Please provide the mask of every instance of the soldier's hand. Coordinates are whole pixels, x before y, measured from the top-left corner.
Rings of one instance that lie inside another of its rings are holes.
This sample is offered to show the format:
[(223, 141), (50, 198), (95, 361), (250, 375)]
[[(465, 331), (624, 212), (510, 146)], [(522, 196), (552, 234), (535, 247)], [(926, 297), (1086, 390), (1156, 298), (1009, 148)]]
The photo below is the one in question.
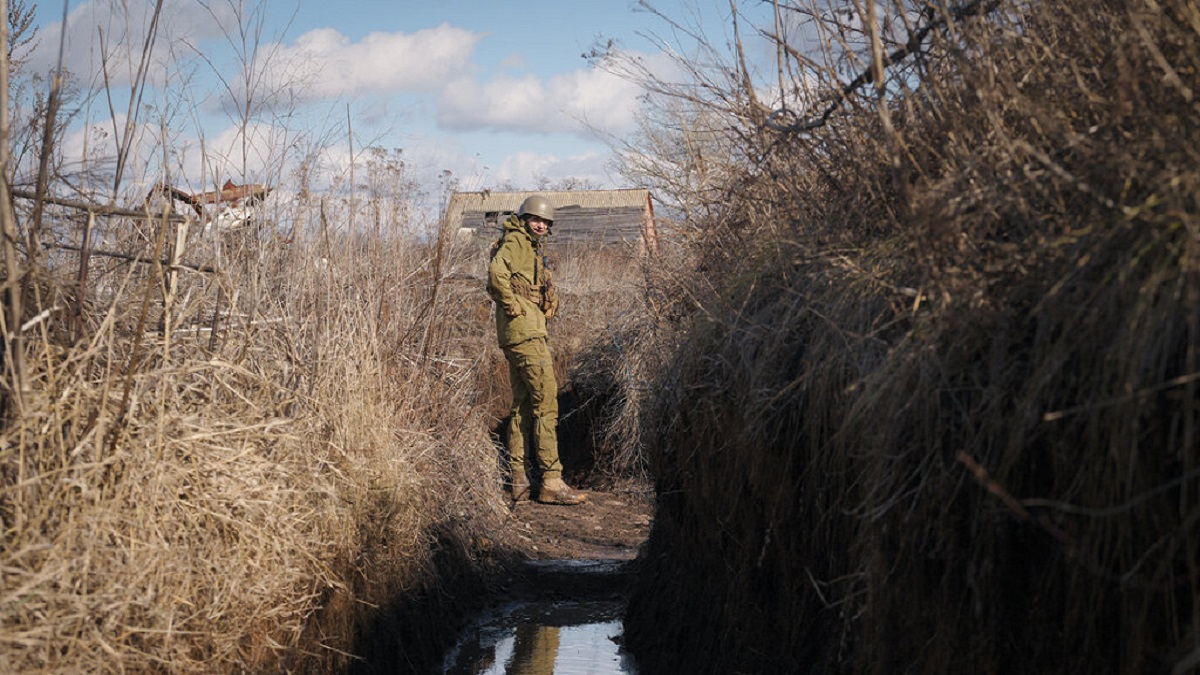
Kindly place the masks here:
[(544, 313), (546, 319), (549, 319), (556, 314), (559, 304), (559, 298), (556, 287), (551, 283), (548, 282), (543, 290), (543, 300), (542, 305)]
[(524, 309), (519, 303), (514, 301), (505, 305), (505, 311), (508, 317), (513, 318), (521, 316), (524, 314)]

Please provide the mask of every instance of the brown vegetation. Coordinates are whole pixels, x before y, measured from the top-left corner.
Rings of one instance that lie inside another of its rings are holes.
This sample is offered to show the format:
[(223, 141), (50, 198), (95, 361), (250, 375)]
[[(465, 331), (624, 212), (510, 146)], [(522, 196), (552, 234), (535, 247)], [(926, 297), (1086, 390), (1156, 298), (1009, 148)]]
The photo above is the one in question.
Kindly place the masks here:
[[(45, 231), (57, 234), (41, 258), (22, 256), (24, 371), (8, 360), (0, 470), (0, 517), (3, 521), (0, 670), (7, 672), (261, 672), (274, 670), (371, 672), (402, 657), (415, 669), (434, 664), (467, 610), (486, 596), (488, 579), (527, 547), (504, 502), (495, 431), (508, 406), (507, 373), (494, 336), (491, 302), (482, 287), (485, 248), (426, 238), (396, 213), (376, 213), (376, 231), (347, 235), (345, 222), (327, 222), (336, 200), (308, 196), (266, 211), (241, 229), (202, 234), (197, 224), (97, 207), (90, 216), (75, 202), (45, 207)], [(639, 268), (615, 252), (607, 266), (595, 265), (595, 251), (558, 253), (563, 311), (553, 330), (564, 383), (571, 357), (591, 339), (591, 326), (613, 320), (624, 311), (607, 294), (636, 276)], [(570, 449), (567, 466), (579, 480), (602, 475), (586, 427), (566, 428), (587, 443)], [(79, 243), (87, 227), (90, 256), (81, 257)], [(26, 223), (30, 213), (21, 200), (16, 222)]]
[[(439, 246), (417, 246), (400, 233), (351, 247), (296, 231), (288, 242), (265, 235), (271, 228), (259, 221), (239, 232), (224, 233), (220, 258), (209, 258), (214, 242), (197, 242), (188, 253), (197, 263), (220, 264), (214, 274), (94, 254), (81, 274), (77, 254), (45, 257), (25, 275), (28, 314), (25, 392), (10, 386), (5, 395), (0, 513), (4, 521), (2, 666), (5, 671), (268, 671), (286, 663), (343, 663), (370, 605), (436, 579), (430, 570), (439, 549), (460, 550), (465, 565), (489, 542), (479, 539), (502, 515), (494, 453), (485, 424), (467, 396), (485, 344), (476, 338), (474, 353), (443, 337), (467, 317), (448, 311), (435, 266)], [(93, 240), (151, 261), (161, 258), (172, 223), (103, 218)], [(65, 233), (74, 216), (47, 213)], [(318, 208), (299, 204), (291, 222)]]
[[(679, 87), (648, 79), (661, 105), (628, 163), (683, 220), (651, 268), (623, 254), (561, 251), (556, 270), (565, 301), (551, 338), (566, 397), (562, 431), (568, 474), (594, 482), (651, 470), (659, 488), (656, 518), (626, 630), (646, 668), (683, 672), (1187, 672), (1200, 662), (1200, 511), (1196, 387), (1200, 377), (1200, 164), (1196, 154), (1200, 16), (1185, 0), (937, 3), (928, 5), (853, 3), (864, 21), (820, 15), (808, 3), (778, 2), (787, 23), (813, 30), (828, 49), (820, 63), (780, 45), (779, 87), (791, 106), (768, 106), (737, 55)], [(0, 670), (62, 672), (338, 671), (381, 653), (432, 664), (456, 612), (509, 550), (494, 433), (507, 407), (506, 367), (491, 334), (491, 305), (482, 289), (482, 250), (464, 251), (372, 201), (368, 231), (328, 217), (333, 201), (306, 193), (251, 226), (174, 245), (187, 230), (166, 217), (42, 202), (49, 179), (5, 214), (4, 422), (0, 442)]]
[[(658, 367), (641, 400), (641, 422), (659, 492), (656, 520), (627, 624), (628, 641), (652, 672), (823, 672), (1184, 673), (1200, 663), (1200, 472), (1196, 423), (1200, 341), (1200, 122), (1194, 99), (1200, 83), (1200, 16), (1191, 2), (1065, 2), (855, 3), (861, 24), (809, 13), (807, 3), (780, 2), (781, 13), (823, 35), (830, 51), (822, 64), (781, 49), (780, 82), (815, 115), (766, 107), (736, 58), (680, 87), (654, 81), (673, 127), (648, 127), (647, 151), (670, 150), (629, 168), (644, 174), (659, 171), (695, 233), (694, 268), (658, 279), (675, 303), (661, 306), (646, 333), (658, 336), (644, 356)], [(889, 31), (866, 31), (880, 13)]]

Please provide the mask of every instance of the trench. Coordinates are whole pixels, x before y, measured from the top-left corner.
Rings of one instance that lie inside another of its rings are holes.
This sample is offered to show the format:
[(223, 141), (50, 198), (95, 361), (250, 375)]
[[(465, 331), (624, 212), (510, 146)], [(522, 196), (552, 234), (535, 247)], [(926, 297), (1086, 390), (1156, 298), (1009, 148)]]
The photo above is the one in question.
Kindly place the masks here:
[(434, 583), (377, 608), (359, 628), (349, 664), (338, 670), (306, 670), (302, 672), (341, 672), (347, 675), (623, 675), (648, 674), (623, 647), (624, 620), (640, 563), (639, 559), (510, 559), (498, 576), (479, 577), (448, 545), (437, 557), (441, 577)]
[[(645, 545), (653, 518), (651, 487), (643, 478), (598, 483), (593, 472), (596, 452), (592, 437), (597, 415), (570, 385), (560, 388), (560, 450), (565, 480), (589, 493), (588, 504), (569, 507), (525, 503), (510, 509), (496, 548), (482, 555), (464, 543), (473, 533), (447, 531), (433, 543), (433, 576), (380, 606), (367, 609), (353, 640), (345, 675), (520, 675), (632, 675), (645, 672), (623, 646), (624, 620), (639, 566), (638, 551)], [(503, 420), (492, 429), (493, 444), (502, 453), (501, 431), (508, 420)], [(584, 397), (595, 405), (597, 397)]]
[[(624, 617), (638, 564), (628, 539), (623, 547), (588, 546), (578, 531), (566, 526), (567, 521), (578, 522), (586, 511), (529, 505), (516, 510), (517, 528), (533, 526), (535, 532), (573, 542), (558, 549), (535, 551), (525, 550), (523, 555), (543, 555), (547, 557), (522, 559), (513, 565), (499, 593), (485, 606), (470, 613), (434, 673), (448, 675), (634, 675), (639, 672), (634, 657), (623, 647)], [(593, 432), (597, 419), (597, 397), (581, 397), (573, 383), (564, 383), (559, 392), (561, 416), (558, 432), (565, 477), (570, 483), (587, 487), (588, 477), (597, 460)], [(616, 497), (603, 491), (590, 490), (590, 503), (579, 508), (589, 510), (612, 504)], [(620, 527), (618, 521), (629, 521), (631, 514), (617, 507), (617, 511), (605, 511), (605, 530)], [(492, 430), (494, 442), (500, 448), (505, 420)], [(527, 521), (519, 516), (543, 509), (542, 514)], [(634, 546), (645, 544), (645, 533)]]
[[(632, 549), (612, 549), (609, 553), (576, 545), (572, 552), (548, 553), (552, 559), (524, 559), (517, 563), (501, 593), (483, 610), (472, 613), (435, 672), (445, 675), (514, 675), (519, 674), (556, 675), (632, 675), (637, 672), (632, 656), (622, 648), (623, 621), (635, 563)], [(594, 391), (583, 397), (569, 379), (559, 390), (560, 417), (558, 431), (565, 479), (576, 485), (585, 484), (597, 458), (593, 432), (599, 405)], [(494, 444), (501, 449), (507, 417), (491, 430)], [(610, 498), (592, 490), (591, 503), (583, 509), (596, 508), (596, 501)], [(576, 519), (581, 514), (573, 508), (561, 512), (561, 518)], [(521, 514), (538, 506), (522, 506)]]

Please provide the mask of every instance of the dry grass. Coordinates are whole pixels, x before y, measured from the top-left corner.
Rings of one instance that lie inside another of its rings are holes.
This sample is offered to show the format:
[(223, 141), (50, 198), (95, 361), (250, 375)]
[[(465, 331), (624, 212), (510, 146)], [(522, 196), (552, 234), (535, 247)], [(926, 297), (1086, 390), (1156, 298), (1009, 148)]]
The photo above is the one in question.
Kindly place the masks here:
[[(672, 654), (672, 667), (754, 672), (1190, 672), (1200, 658), (1196, 405), (1200, 319), (1200, 157), (1191, 139), (1200, 135), (1193, 97), (1200, 68), (1195, 8), (1189, 3), (1000, 3), (985, 16), (959, 17), (932, 33), (922, 56), (893, 68), (884, 109), (858, 94), (824, 124), (805, 131), (770, 129), (747, 93), (735, 89), (718, 101), (746, 103), (729, 114), (733, 155), (761, 158), (724, 185), (728, 206), (697, 222), (699, 274), (675, 276), (654, 347), (673, 346), (640, 406), (661, 496), (644, 579), (632, 606), (629, 639), (641, 655)], [(701, 623), (672, 624), (665, 617), (704, 616)]]
[(639, 398), (634, 393), (641, 380), (635, 343), (640, 339), (640, 327), (647, 307), (646, 274), (659, 260), (642, 256), (634, 249), (615, 248), (604, 251), (564, 251), (555, 273), (562, 277), (563, 310), (552, 326), (554, 344), (557, 348), (556, 360), (560, 362), (565, 400), (569, 409), (564, 410), (560, 432), (565, 458), (575, 456), (585, 460), (579, 476), (595, 483), (645, 476), (644, 455), (633, 410)]
[[(457, 545), (470, 560), (495, 544), (480, 534), (495, 530), (500, 515), (499, 478), (483, 415), (469, 398), (484, 342), (476, 336), (473, 353), (440, 340), (475, 319), (448, 310), (435, 247), (413, 245), (406, 236), (346, 242), (299, 235), (290, 240), (243, 234), (226, 242), (220, 274), (184, 273), (173, 302), (163, 302), (163, 268), (93, 256), (89, 302), (84, 306), (85, 340), (71, 342), (75, 267), (69, 256), (46, 260), (33, 272), (28, 316), (55, 305), (44, 321), (27, 330), (30, 388), (20, 403), (10, 385), (0, 461), (0, 576), (0, 670), (7, 672), (264, 672), (284, 667), (329, 670), (345, 665), (372, 607), (430, 581), (436, 548)], [(316, 204), (296, 204), (287, 219), (315, 218)], [(128, 230), (129, 222), (113, 222), (112, 231)]]

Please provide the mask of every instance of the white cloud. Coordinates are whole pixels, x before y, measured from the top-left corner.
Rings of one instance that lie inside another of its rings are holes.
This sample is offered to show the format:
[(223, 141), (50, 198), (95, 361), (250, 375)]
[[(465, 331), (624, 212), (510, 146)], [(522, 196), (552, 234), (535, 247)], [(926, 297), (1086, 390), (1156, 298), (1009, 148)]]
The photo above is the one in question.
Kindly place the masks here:
[(574, 72), (554, 78), (550, 84), (550, 93), (553, 100), (561, 101), (566, 114), (602, 131), (617, 133), (632, 130), (636, 125), (636, 117), (640, 87), (634, 83), (599, 69), (588, 69)]
[(448, 83), (438, 100), (438, 122), (451, 130), (489, 129), (522, 132), (549, 132), (586, 133), (589, 126), (605, 132), (619, 133), (634, 128), (639, 90), (636, 84), (599, 69), (591, 68), (558, 75), (545, 82), (532, 75), (517, 77), (502, 75), (484, 83), (466, 77)]
[(481, 35), (443, 23), (438, 27), (410, 33), (371, 33), (358, 42), (353, 42), (337, 30), (329, 28), (313, 30), (302, 35), (290, 46), (277, 45), (263, 53), (267, 55), (260, 64), (267, 87), (272, 90), (289, 87), (308, 100), (367, 92), (386, 93), (401, 91), (430, 91), (449, 79), (460, 76), (469, 67), (471, 54)]
[(546, 155), (528, 152), (522, 152), (506, 157), (494, 172), (498, 182), (510, 182), (515, 185), (522, 186), (533, 186), (536, 177), (546, 175), (549, 168), (557, 162), (557, 158), (551, 155)]
[[(39, 26), (37, 46), (29, 56), (26, 67), (34, 73), (43, 74), (53, 71), (58, 62), (60, 45), (65, 44), (62, 50), (63, 68), (76, 76), (100, 82), (99, 75), (104, 68), (109, 86), (124, 86), (131, 83), (136, 73), (150, 28), (154, 2), (150, 0), (92, 0), (78, 5), (67, 14), (65, 32), (61, 20)], [(226, 3), (199, 3), (192, 0), (168, 0), (160, 16), (156, 40), (151, 54), (149, 80), (159, 85), (178, 80), (180, 61), (194, 58), (196, 48), (203, 42), (222, 36), (222, 26), (236, 25), (237, 19), (231, 6)]]
[(543, 179), (555, 180), (567, 177), (585, 179), (599, 185), (607, 185), (611, 182), (604, 166), (608, 157), (599, 153), (592, 152), (573, 157), (563, 158), (553, 155), (528, 152), (520, 152), (507, 156), (493, 173), (495, 184), (510, 184), (532, 189)]
[(485, 84), (473, 79), (462, 78), (449, 83), (440, 95), (438, 105), (438, 122), (448, 128), (461, 131), (483, 128), (559, 131), (563, 130), (561, 120), (555, 120), (555, 110), (549, 107), (544, 87), (536, 77), (529, 75), (522, 77), (500, 76)]
[(210, 181), (222, 182), (227, 178), (236, 178), (235, 182), (268, 182), (268, 177), (276, 175), (286, 158), (281, 154), (288, 145), (288, 131), (276, 126), (265, 124), (252, 124), (244, 126), (230, 126), (206, 143), (207, 174)]

